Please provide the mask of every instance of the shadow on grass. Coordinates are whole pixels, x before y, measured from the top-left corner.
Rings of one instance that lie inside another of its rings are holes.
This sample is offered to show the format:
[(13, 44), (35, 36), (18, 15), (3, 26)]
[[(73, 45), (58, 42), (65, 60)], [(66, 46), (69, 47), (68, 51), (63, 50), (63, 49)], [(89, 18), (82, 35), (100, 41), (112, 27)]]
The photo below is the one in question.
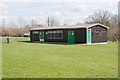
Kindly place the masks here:
[[(64, 43), (64, 42), (37, 42), (37, 41), (36, 42), (31, 42), (31, 41), (17, 41), (17, 42), (24, 42), (24, 43), (40, 43), (40, 44), (73, 45), (73, 44)], [(75, 45), (75, 44), (74, 45)]]
[(33, 43), (34, 42), (26, 41), (16, 41), (19, 42), (29, 43)]

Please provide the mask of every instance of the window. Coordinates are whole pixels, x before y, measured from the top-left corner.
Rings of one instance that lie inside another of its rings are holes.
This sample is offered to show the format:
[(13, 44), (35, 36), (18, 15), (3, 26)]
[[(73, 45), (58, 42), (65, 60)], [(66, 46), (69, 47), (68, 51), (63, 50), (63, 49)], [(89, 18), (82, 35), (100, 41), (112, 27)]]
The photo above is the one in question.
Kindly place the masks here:
[(31, 32), (34, 34), (38, 34), (40, 32), (36, 31)]
[(96, 30), (95, 32), (96, 34), (101, 32), (99, 31), (101, 30)]
[(103, 28), (101, 32), (104, 33), (107, 31), (104, 29)]
[(104, 29), (100, 29), (102, 30), (95, 30), (96, 35), (97, 34), (102, 33), (106, 33), (106, 30)]
[(61, 30), (56, 30), (54, 31), (47, 31), (46, 35), (47, 33), (47, 38), (50, 39), (62, 39), (63, 37), (63, 31)]

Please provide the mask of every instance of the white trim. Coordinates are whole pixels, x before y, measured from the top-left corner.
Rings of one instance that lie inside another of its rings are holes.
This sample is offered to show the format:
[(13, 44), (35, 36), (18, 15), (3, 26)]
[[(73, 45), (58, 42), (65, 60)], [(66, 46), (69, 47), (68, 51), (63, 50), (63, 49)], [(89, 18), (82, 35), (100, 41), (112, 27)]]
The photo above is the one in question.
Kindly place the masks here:
[(96, 25), (100, 25), (108, 29), (110, 28), (102, 24), (98, 23), (95, 24), (94, 24), (90, 26), (86, 27), (87, 29), (91, 27), (94, 27)]
[[(86, 36), (87, 40), (87, 44), (91, 44), (92, 42), (92, 30), (90, 29), (88, 29), (86, 30), (87, 34)], [(91, 34), (91, 42), (88, 42), (88, 30), (90, 30)]]
[(102, 43), (97, 43), (85, 44), (81, 44), (84, 45), (92, 45), (103, 44), (107, 44), (109, 42), (100, 42)]
[(40, 39), (40, 42), (44, 42), (44, 39)]
[[(49, 31), (46, 32), (48, 33), (47, 35), (47, 39), (63, 39), (63, 30), (50, 30), (50, 33), (49, 33)], [(61, 32), (62, 35), (61, 38), (57, 38), (55, 37), (56, 35), (55, 35), (57, 33), (57, 34), (60, 34)], [(54, 34), (54, 36), (52, 37), (52, 35), (50, 33), (53, 33)], [(48, 34), (50, 34), (50, 37), (48, 37)]]

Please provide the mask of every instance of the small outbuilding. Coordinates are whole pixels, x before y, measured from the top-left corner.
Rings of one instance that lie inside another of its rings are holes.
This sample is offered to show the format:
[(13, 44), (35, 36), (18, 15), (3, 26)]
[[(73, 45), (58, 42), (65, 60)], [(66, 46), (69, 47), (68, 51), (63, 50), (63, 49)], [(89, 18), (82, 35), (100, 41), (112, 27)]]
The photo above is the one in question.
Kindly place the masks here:
[(94, 43), (100, 43), (107, 42), (107, 30), (110, 29), (106, 26), (98, 23), (94, 24), (85, 24), (78, 26), (53, 26), (41, 27), (30, 29), (30, 38), (31, 42), (56, 42), (71, 43), (71, 44), (78, 43), (85, 43), (89, 44)]

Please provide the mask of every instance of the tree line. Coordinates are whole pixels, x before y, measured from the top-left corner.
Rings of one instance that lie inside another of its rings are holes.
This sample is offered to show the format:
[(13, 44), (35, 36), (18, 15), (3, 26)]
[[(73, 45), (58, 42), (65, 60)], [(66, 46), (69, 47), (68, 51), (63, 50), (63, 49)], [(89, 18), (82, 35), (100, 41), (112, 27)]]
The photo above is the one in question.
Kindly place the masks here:
[[(46, 24), (42, 25), (44, 24), (38, 24), (37, 20), (31, 20), (31, 23), (29, 24), (27, 24), (27, 21), (25, 19), (21, 18), (19, 18), (16, 22), (12, 21), (8, 24), (10, 25), (6, 27), (3, 25), (2, 26), (2, 32), (0, 32), (1, 35), (2, 33), (2, 36), (9, 36), (20, 37), (24, 35), (25, 33), (29, 33), (29, 29), (37, 27), (44, 27), (45, 25), (48, 26), (56, 26), (60, 25), (59, 20), (58, 20), (54, 17), (48, 17), (47, 21), (46, 19)], [(118, 32), (118, 15), (114, 15), (108, 11), (106, 10), (96, 10), (93, 14), (89, 15), (88, 16), (84, 22), (85, 23), (84, 24), (100, 23), (104, 25), (109, 27), (108, 32), (108, 40), (113, 41), (117, 41), (118, 39), (118, 35), (119, 37)], [(74, 25), (79, 25), (83, 24), (83, 23), (77, 23)], [(68, 24), (63, 24), (66, 25), (70, 25)]]

